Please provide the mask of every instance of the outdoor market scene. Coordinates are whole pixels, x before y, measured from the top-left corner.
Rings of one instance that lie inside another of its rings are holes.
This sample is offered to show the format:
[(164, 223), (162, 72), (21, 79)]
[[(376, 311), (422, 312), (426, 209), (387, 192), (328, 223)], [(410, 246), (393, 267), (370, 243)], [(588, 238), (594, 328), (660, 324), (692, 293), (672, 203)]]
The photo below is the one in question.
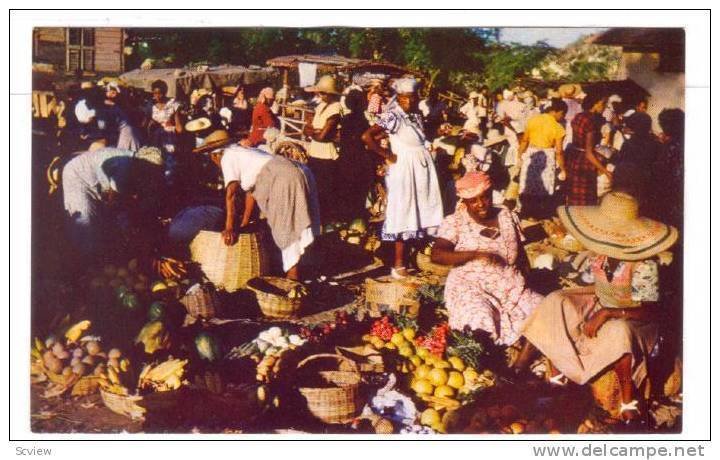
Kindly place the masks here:
[(682, 430), (684, 30), (623, 28), (579, 29), (572, 43), (522, 42), (522, 29), (492, 28), (418, 29), (307, 28), (142, 29), (37, 27), (33, 30), (31, 428), (35, 433), (165, 433), (425, 435), (678, 433)]

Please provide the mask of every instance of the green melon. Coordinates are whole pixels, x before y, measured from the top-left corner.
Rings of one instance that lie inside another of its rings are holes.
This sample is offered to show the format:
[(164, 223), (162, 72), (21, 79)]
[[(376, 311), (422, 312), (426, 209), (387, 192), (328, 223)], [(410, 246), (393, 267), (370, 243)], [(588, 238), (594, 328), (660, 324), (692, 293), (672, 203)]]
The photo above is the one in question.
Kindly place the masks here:
[(165, 302), (159, 301), (154, 301), (150, 306), (148, 310), (148, 317), (149, 321), (154, 321), (163, 319), (165, 315), (166, 306)]

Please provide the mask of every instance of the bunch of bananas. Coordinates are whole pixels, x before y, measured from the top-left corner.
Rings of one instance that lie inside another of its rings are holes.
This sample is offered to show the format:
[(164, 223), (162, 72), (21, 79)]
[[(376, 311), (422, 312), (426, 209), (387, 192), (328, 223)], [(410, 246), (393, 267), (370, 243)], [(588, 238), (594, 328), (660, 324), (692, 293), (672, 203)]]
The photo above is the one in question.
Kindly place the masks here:
[(162, 321), (156, 320), (147, 323), (141, 330), (135, 340), (136, 345), (142, 343), (146, 354), (152, 354), (159, 350), (163, 350), (169, 348), (170, 344), (170, 335)]
[(301, 284), (299, 284), (292, 287), (287, 293), (287, 297), (291, 299), (299, 299), (308, 296), (309, 292), (305, 286)]
[(151, 389), (158, 392), (176, 390), (180, 388), (185, 382), (183, 378), (188, 360), (184, 360), (169, 358), (169, 359), (157, 365), (147, 364), (140, 373), (139, 380), (139, 389)]

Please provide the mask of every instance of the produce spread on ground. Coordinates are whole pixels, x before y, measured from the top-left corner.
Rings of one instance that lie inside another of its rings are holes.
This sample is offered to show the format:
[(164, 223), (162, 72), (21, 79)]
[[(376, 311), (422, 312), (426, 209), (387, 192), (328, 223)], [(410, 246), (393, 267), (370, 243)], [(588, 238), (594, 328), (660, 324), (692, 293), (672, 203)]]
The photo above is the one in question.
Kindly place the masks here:
[[(32, 346), (32, 427), (37, 432), (170, 432), (277, 433), (508, 433), (597, 433), (618, 431), (618, 422), (602, 409), (604, 399), (612, 398), (613, 387), (601, 381), (588, 386), (553, 387), (544, 382), (545, 363), (539, 359), (531, 368), (539, 377), (515, 377), (507, 369), (517, 349), (502, 350), (468, 332), (450, 330), (443, 304), (444, 269), (422, 262), (429, 248), (416, 253), (423, 267), (404, 280), (387, 278), (378, 257), (384, 255), (362, 221), (324, 233), (320, 246), (337, 254), (348, 253), (353, 260), (338, 264), (349, 271), (300, 284), (262, 275), (247, 282), (244, 288), (229, 293), (209, 283), (200, 263), (193, 274), (162, 279), (141, 271), (137, 259), (112, 261), (98, 267), (89, 267), (85, 277), (50, 294), (43, 290), (44, 298), (61, 298), (62, 309), (35, 330)], [(524, 222), (529, 239), (525, 246), (532, 267), (541, 259), (547, 267), (532, 269), (529, 277), (553, 278), (556, 286), (572, 286), (583, 283), (575, 268), (583, 255), (559, 247), (567, 239), (555, 222)], [(679, 378), (666, 384), (665, 392), (676, 404), (656, 404), (651, 413), (653, 430), (672, 431), (680, 422)], [(362, 261), (357, 250), (368, 256)]]

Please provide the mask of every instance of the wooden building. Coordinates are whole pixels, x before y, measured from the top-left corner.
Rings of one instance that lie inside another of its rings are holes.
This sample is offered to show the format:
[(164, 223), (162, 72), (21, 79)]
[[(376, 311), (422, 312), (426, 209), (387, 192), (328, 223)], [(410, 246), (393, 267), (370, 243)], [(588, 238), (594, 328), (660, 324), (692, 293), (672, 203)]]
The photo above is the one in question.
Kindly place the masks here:
[(52, 66), (53, 70), (68, 73), (75, 73), (80, 71), (84, 74), (92, 75), (99, 74), (117, 74), (124, 71), (124, 48), (125, 34), (123, 28), (76, 28), (38, 27), (33, 30), (33, 63)]
[(648, 109), (648, 114), (652, 116), (657, 130), (657, 116), (664, 108), (677, 108), (684, 109), (685, 95), (685, 30), (678, 28), (613, 28), (592, 38), (591, 42), (598, 45), (615, 46), (622, 48), (622, 59), (618, 79), (623, 80), (633, 80), (650, 94)]

